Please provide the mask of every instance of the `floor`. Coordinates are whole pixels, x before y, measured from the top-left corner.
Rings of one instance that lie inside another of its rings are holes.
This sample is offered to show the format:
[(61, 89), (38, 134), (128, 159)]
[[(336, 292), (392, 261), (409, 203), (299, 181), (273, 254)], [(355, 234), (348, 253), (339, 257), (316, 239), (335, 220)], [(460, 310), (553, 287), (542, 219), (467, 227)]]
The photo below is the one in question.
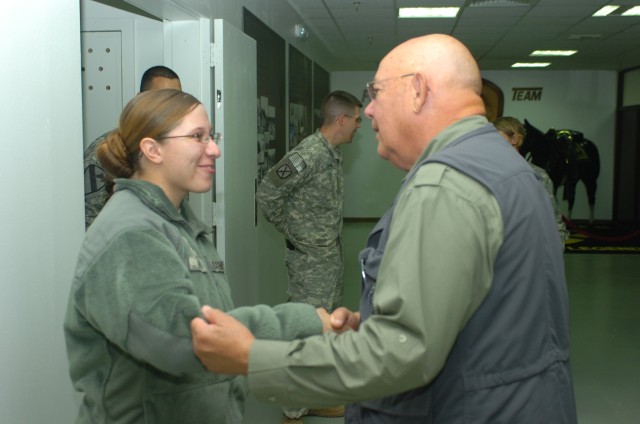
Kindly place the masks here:
[(565, 260), (571, 307), (572, 349), (572, 364), (579, 420), (579, 424), (628, 424), (640, 422), (640, 255), (576, 254), (565, 254)]
[[(637, 424), (640, 420), (640, 255), (578, 254), (565, 254), (567, 280), (571, 305), (572, 349), (572, 363), (579, 424)], [(279, 408), (259, 402), (250, 396), (244, 424), (279, 424), (281, 413)], [(304, 424), (342, 424), (344, 419), (309, 417), (304, 419)]]

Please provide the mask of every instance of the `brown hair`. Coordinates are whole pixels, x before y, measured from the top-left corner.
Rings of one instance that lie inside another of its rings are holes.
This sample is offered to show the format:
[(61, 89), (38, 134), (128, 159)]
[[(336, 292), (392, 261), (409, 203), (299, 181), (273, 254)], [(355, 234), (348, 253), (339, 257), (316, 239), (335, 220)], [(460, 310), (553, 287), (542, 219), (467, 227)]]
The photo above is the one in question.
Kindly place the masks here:
[(184, 117), (201, 103), (191, 95), (178, 90), (167, 89), (149, 91), (138, 94), (126, 105), (121, 114), (118, 128), (109, 133), (105, 141), (99, 144), (96, 151), (98, 159), (107, 173), (115, 178), (129, 178), (139, 169), (140, 151), (140, 141), (146, 137), (153, 138), (157, 140), (179, 125)]
[(354, 111), (356, 107), (362, 107), (361, 101), (351, 94), (341, 90), (337, 90), (326, 95), (321, 104), (321, 109), (323, 116), (323, 125), (328, 125), (342, 113), (350, 114)]

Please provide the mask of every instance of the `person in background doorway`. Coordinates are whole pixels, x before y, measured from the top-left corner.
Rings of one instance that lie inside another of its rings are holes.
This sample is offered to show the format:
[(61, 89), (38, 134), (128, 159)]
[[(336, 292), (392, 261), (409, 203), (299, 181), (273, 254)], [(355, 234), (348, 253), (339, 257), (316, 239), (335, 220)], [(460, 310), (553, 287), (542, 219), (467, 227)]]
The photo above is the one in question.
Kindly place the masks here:
[[(499, 117), (493, 124), (499, 132), (518, 152), (526, 135), (526, 129), (519, 120), (513, 117)], [(539, 177), (549, 196), (552, 203), (558, 231), (560, 238), (562, 242), (566, 241), (569, 237), (569, 233), (564, 223), (562, 213), (556, 201), (554, 188), (551, 179), (545, 170), (529, 162), (529, 164)]]
[[(284, 235), (286, 244), (285, 261), (289, 278), (287, 291), (291, 301), (305, 303), (332, 311), (342, 303), (344, 264), (342, 238), (344, 190), (341, 144), (351, 143), (362, 120), (360, 113), (362, 103), (353, 95), (344, 91), (332, 91), (321, 102), (322, 125), (315, 133), (307, 137), (270, 169), (258, 188), (256, 199), (267, 220), (275, 225), (278, 231)], [(329, 417), (343, 416), (344, 407), (336, 407), (310, 410), (297, 408), (284, 410), (283, 424), (302, 423), (301, 416), (310, 415)]]
[(340, 307), (332, 313), (332, 325), (340, 328), (345, 323), (356, 331), (329, 333), (291, 342), (263, 340), (251, 334), (241, 322), (216, 309), (203, 308), (206, 321), (197, 317), (191, 322), (195, 352), (209, 369), (227, 374), (247, 374), (251, 391), (260, 400), (287, 405), (329, 406), (338, 401), (348, 401), (345, 424), (510, 423), (538, 423), (573, 424), (577, 421), (570, 363), (569, 306), (563, 254), (547, 193), (526, 161), (506, 142), (486, 117), (481, 94), (481, 74), (471, 53), (460, 41), (448, 35), (434, 34), (405, 41), (385, 56), (380, 63), (374, 80), (367, 85), (371, 101), (364, 111), (376, 134), (378, 155), (408, 173), (390, 209), (374, 227), (360, 256), (363, 283), (359, 315)]
[[(101, 142), (105, 140), (108, 133), (105, 133), (92, 142), (84, 151), (85, 201), (85, 228), (88, 228), (106, 203), (113, 191), (113, 178), (106, 174), (103, 168), (97, 159), (96, 152), (97, 147)], [(159, 65), (147, 69), (141, 79), (140, 88), (140, 92), (159, 89), (174, 89), (181, 90), (181, 85), (179, 77), (174, 71), (167, 67)]]
[(162, 89), (140, 93), (129, 102), (122, 112), (118, 129), (111, 132), (97, 148), (97, 156), (108, 174), (115, 178), (115, 192), (87, 231), (79, 255), (64, 322), (64, 330), (72, 382), (83, 398), (76, 423), (153, 424), (241, 423), (247, 389), (243, 378), (209, 373), (194, 355), (190, 332), (190, 322), (206, 303), (227, 311), (262, 338), (287, 340), (319, 333), (328, 326), (328, 313), (305, 304), (289, 303), (272, 308), (265, 306), (234, 308), (222, 261), (209, 238), (213, 229), (197, 219), (186, 200), (188, 192), (207, 192), (212, 184), (216, 159), (220, 157), (220, 134), (213, 134), (205, 107), (193, 96), (174, 89)]

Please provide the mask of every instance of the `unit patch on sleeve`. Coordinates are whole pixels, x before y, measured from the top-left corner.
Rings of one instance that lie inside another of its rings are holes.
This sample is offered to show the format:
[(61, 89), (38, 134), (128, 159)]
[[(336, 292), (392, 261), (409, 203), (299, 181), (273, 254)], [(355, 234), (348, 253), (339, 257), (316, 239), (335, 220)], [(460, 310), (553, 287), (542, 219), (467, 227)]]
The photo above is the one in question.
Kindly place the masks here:
[(299, 173), (306, 168), (306, 164), (300, 153), (295, 152), (284, 158), (279, 164), (274, 167), (270, 173), (272, 182), (277, 186), (281, 185), (282, 182), (292, 176)]
[(280, 179), (285, 179), (289, 177), (293, 172), (293, 171), (288, 162), (280, 167), (276, 170), (276, 173)]

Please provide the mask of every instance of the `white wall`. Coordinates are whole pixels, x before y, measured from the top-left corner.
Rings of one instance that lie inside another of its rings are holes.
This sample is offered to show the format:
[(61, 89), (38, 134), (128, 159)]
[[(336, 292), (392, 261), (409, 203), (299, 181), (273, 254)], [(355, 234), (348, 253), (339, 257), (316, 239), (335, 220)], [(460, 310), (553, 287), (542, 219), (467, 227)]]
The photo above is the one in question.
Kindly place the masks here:
[[(482, 76), (501, 87), (505, 100), (503, 116), (515, 116), (522, 121), (526, 118), (535, 126), (545, 132), (550, 128), (579, 130), (597, 145), (600, 154), (601, 168), (596, 197), (595, 220), (611, 220), (612, 214), (615, 115), (616, 108), (617, 73), (612, 71), (485, 71)], [(379, 216), (385, 211), (396, 192), (403, 174), (376, 156), (375, 134), (371, 131), (369, 121), (365, 120), (352, 145), (343, 147), (345, 158), (345, 216), (363, 218)], [(332, 72), (332, 89), (343, 89), (361, 97), (366, 82), (373, 79), (374, 72)], [(589, 211), (586, 193), (583, 184), (578, 184), (572, 219), (589, 219)], [(541, 101), (513, 101), (512, 88), (543, 87)], [(567, 202), (560, 202), (563, 211), (567, 213)], [(561, 189), (558, 194), (558, 200), (562, 197)]]
[[(608, 220), (612, 218), (615, 117), (617, 94), (617, 73), (612, 71), (539, 71), (485, 71), (482, 76), (498, 85), (504, 93), (505, 102), (503, 116), (515, 116), (523, 122), (526, 117), (532, 125), (545, 132), (550, 128), (561, 129), (571, 129), (583, 132), (585, 137), (595, 143), (600, 153), (601, 168), (596, 196), (595, 220)], [(579, 183), (576, 190), (576, 201), (571, 219), (589, 219), (589, 212), (586, 191), (583, 184)], [(521, 87), (543, 87), (541, 101), (513, 101), (512, 89)], [(561, 201), (561, 191), (558, 195), (559, 204), (563, 212), (567, 213), (567, 203)]]
[(366, 83), (374, 79), (375, 72), (341, 72), (332, 72), (331, 83), (331, 90), (344, 90), (353, 94), (363, 102), (363, 107), (361, 111), (363, 122), (352, 143), (341, 147), (344, 154), (345, 193), (344, 216), (348, 218), (380, 218), (390, 206), (397, 192), (406, 173), (396, 168), (389, 162), (381, 159), (377, 153), (377, 146), (376, 135), (371, 126), (371, 121), (364, 116), (364, 111), (369, 101), (364, 95), (366, 88)]
[(0, 368), (0, 423), (72, 423), (76, 410), (69, 380), (62, 326), (67, 297), (78, 250), (84, 231), (80, 65), (79, 4), (77, 0), (24, 0), (19, 2), (4, 2), (0, 16), (0, 63), (4, 64), (0, 83), (0, 116), (3, 140), (0, 144), (0, 191), (3, 197), (0, 213), (0, 282), (2, 289), (0, 300), (0, 335), (2, 342)]

